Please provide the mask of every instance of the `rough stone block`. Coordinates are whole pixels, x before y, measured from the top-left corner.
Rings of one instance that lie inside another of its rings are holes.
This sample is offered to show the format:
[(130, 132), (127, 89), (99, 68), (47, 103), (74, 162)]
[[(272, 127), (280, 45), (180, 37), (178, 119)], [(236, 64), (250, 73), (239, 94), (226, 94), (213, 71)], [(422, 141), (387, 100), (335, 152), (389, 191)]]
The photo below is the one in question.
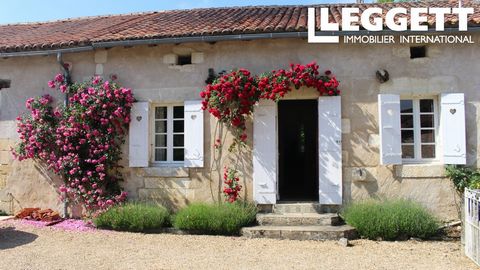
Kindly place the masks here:
[(409, 165), (399, 165), (395, 166), (395, 176), (402, 178), (441, 178), (445, 177), (445, 170), (443, 165), (430, 165), (432, 164), (427, 165), (423, 164), (419, 165), (415, 164)]
[(108, 51), (104, 50), (100, 50), (95, 52), (94, 59), (95, 63), (99, 64), (103, 64), (107, 62)]
[(200, 64), (204, 62), (204, 53), (200, 52), (195, 52), (191, 54), (192, 63), (195, 64)]
[(174, 54), (167, 54), (163, 56), (163, 63), (166, 64), (175, 65), (177, 63), (178, 55)]
[(104, 71), (104, 67), (103, 64), (96, 64), (95, 73), (95, 75), (103, 75)]
[(1, 151), (0, 149), (0, 165), (6, 165), (11, 164), (13, 157), (12, 159), (12, 155), (10, 151)]
[(137, 173), (138, 176), (151, 177), (175, 178), (188, 178), (189, 176), (189, 169), (184, 167), (150, 167), (148, 168), (143, 168), (138, 170)]
[(342, 119), (342, 134), (349, 134), (351, 131), (350, 119)]
[(189, 178), (145, 178), (145, 188), (150, 189), (164, 188), (179, 189), (187, 189), (190, 187), (191, 181)]

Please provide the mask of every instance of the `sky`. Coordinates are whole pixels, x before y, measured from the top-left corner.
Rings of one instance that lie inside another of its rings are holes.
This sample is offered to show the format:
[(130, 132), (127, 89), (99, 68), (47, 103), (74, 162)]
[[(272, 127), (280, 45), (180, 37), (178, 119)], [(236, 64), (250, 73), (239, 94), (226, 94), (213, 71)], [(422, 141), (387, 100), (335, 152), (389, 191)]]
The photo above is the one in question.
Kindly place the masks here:
[(346, 2), (350, 0), (284, 0), (280, 1), (264, 0), (246, 0), (226, 1), (222, 0), (218, 1), (208, 0), (170, 0), (166, 1), (156, 0), (64, 0), (0, 0), (0, 24), (18, 23), (42, 21), (47, 21), (74, 17), (129, 13), (136, 12), (153, 11), (177, 9), (185, 9), (207, 7), (238, 6), (255, 5), (285, 5), (331, 3)]

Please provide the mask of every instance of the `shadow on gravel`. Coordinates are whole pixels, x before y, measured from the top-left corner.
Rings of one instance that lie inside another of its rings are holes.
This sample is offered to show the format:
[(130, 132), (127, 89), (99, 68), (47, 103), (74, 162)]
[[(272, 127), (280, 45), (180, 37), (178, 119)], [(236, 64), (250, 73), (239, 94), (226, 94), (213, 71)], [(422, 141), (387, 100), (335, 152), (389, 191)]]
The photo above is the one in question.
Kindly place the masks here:
[(13, 227), (9, 227), (5, 228), (0, 228), (0, 250), (3, 250), (13, 248), (33, 242), (38, 236), (34, 234), (26, 232), (15, 230), (15, 228)]

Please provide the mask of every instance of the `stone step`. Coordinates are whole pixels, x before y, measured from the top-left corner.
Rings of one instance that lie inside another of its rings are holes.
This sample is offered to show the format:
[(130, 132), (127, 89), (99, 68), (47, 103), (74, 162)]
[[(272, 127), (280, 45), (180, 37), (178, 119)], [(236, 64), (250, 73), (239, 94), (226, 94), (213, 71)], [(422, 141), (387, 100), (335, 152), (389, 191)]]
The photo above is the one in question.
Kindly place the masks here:
[(353, 227), (346, 225), (340, 226), (264, 226), (246, 227), (242, 229), (242, 236), (249, 238), (266, 238), (277, 239), (300, 240), (338, 240), (342, 238), (353, 239), (357, 238), (356, 230)]
[(273, 213), (278, 214), (282, 214), (295, 213), (299, 214), (304, 213), (337, 213), (339, 209), (339, 206), (327, 205), (322, 205), (316, 202), (293, 202), (291, 203), (279, 203), (273, 206)]
[(342, 219), (336, 214), (326, 213), (328, 214), (309, 213), (297, 214), (299, 213), (279, 214), (273, 214), (257, 214), (256, 218), (259, 225), (266, 226), (303, 226), (314, 225), (329, 225), (333, 226), (342, 225)]

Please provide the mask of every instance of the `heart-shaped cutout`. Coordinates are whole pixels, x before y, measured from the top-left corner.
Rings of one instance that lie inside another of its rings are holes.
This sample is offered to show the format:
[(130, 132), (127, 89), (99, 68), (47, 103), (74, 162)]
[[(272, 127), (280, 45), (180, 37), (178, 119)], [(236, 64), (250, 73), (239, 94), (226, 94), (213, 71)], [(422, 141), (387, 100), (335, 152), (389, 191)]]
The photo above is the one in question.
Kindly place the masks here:
[(141, 122), (140, 121), (142, 120), (142, 116), (138, 116), (136, 117), (137, 121)]
[(456, 113), (456, 109), (450, 109), (450, 112), (452, 115)]
[(193, 120), (194, 120), (198, 117), (196, 115), (192, 115), (191, 118)]

